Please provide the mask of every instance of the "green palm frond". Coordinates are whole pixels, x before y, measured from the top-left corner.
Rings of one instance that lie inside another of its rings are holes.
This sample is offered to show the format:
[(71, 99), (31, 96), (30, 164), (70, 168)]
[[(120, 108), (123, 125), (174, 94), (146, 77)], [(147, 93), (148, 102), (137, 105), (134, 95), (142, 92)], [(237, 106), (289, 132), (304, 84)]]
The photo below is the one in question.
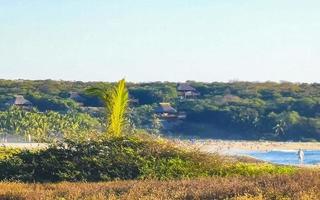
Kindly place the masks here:
[(126, 114), (128, 106), (129, 97), (128, 92), (126, 85), (125, 79), (121, 79), (116, 85), (112, 87), (104, 85), (99, 85), (96, 87), (90, 88), (86, 90), (87, 94), (97, 96), (102, 99), (105, 104), (107, 114), (106, 119), (107, 117), (107, 134), (113, 136), (117, 137), (122, 135), (124, 128), (126, 124)]
[(108, 128), (107, 132), (115, 136), (121, 136), (124, 127), (126, 123), (126, 119), (125, 117), (128, 106), (128, 99), (129, 101), (128, 91), (126, 87), (126, 84), (124, 79), (123, 79), (118, 82), (118, 83), (111, 91), (108, 101), (107, 106), (107, 110), (109, 114)]

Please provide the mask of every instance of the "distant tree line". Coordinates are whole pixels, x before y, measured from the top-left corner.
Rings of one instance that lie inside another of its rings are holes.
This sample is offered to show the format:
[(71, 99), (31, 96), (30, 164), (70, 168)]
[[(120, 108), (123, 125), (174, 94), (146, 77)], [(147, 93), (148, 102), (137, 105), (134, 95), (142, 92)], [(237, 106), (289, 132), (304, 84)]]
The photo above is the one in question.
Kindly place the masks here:
[[(238, 137), (246, 139), (277, 139), (294, 140), (299, 139), (305, 140), (320, 139), (320, 84), (291, 83), (287, 82), (278, 83), (270, 82), (259, 83), (251, 82), (234, 82), (224, 83), (216, 82), (212, 83), (190, 82), (188, 83), (200, 93), (199, 98), (188, 100), (181, 100), (178, 96), (176, 89), (177, 83), (167, 82), (155, 82), (151, 83), (128, 83), (129, 94), (129, 98), (138, 100), (138, 103), (130, 105), (131, 114), (130, 112), (131, 119), (138, 128), (152, 127), (152, 119), (153, 110), (159, 102), (170, 102), (177, 110), (186, 112), (187, 117), (180, 127), (169, 131), (192, 132), (193, 130), (195, 134), (201, 134), (200, 127), (215, 127), (225, 133), (224, 137), (228, 138), (228, 133), (237, 134)], [(80, 113), (85, 112), (81, 107), (102, 107), (103, 103), (98, 97), (87, 95), (86, 89), (102, 83), (95, 82), (75, 82), (44, 80), (40, 81), (4, 80), (0, 80), (0, 108), (4, 111), (8, 109), (5, 104), (12, 96), (17, 94), (24, 95), (27, 99), (33, 103), (35, 108), (41, 112), (53, 111), (61, 113), (67, 113), (71, 111)], [(77, 92), (82, 98), (82, 102), (77, 102), (69, 98), (69, 92)], [(188, 124), (193, 124), (192, 129), (185, 130)], [(212, 137), (216, 135), (212, 130)], [(114, 84), (112, 83), (104, 83), (102, 84)]]

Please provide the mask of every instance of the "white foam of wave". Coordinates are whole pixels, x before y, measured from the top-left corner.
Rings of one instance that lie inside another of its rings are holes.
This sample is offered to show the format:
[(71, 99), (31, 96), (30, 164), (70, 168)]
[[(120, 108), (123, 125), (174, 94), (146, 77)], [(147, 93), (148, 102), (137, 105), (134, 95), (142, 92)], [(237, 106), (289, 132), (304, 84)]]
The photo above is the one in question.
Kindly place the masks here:
[[(290, 150), (276, 149), (272, 149), (271, 152), (288, 152), (289, 153), (294, 152), (298, 152), (298, 149), (294, 150)], [(301, 149), (305, 152), (315, 151), (319, 151), (320, 153), (320, 150), (316, 150), (306, 149)], [(269, 150), (268, 152), (270, 152)]]
[(277, 152), (283, 152), (290, 153), (294, 152), (295, 153), (299, 151), (297, 150), (289, 150), (277, 149), (273, 149), (270, 151)]

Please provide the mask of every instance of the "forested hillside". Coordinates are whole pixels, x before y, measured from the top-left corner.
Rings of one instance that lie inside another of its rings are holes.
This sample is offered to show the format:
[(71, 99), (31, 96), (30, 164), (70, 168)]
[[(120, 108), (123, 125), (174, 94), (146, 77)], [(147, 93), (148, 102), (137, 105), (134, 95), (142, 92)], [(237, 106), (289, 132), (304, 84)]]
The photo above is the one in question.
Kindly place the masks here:
[[(177, 89), (177, 83), (165, 82), (128, 84), (131, 102), (129, 119), (133, 127), (147, 129), (152, 132), (162, 132), (168, 134), (176, 134), (184, 136), (191, 136), (234, 139), (251, 139), (320, 140), (320, 84), (276, 83), (271, 82), (261, 83), (248, 82), (210, 83), (188, 82), (197, 92), (196, 96), (187, 99), (179, 97)], [(75, 133), (82, 129), (91, 130), (104, 128), (100, 122), (104, 121), (102, 104), (97, 97), (93, 97), (86, 93), (87, 88), (98, 85), (107, 85), (112, 83), (54, 81), (50, 80), (37, 81), (17, 80), (0, 80), (0, 127), (3, 133), (10, 133), (23, 135), (28, 134), (39, 135), (39, 138), (43, 138), (47, 135), (57, 135), (67, 132)], [(159, 119), (155, 115), (155, 110), (160, 102), (167, 102), (179, 112), (184, 112), (187, 118), (174, 120)], [(21, 95), (32, 103), (32, 108), (28, 110), (13, 108), (7, 103), (17, 95)], [(65, 125), (59, 127), (57, 123), (62, 121)]]

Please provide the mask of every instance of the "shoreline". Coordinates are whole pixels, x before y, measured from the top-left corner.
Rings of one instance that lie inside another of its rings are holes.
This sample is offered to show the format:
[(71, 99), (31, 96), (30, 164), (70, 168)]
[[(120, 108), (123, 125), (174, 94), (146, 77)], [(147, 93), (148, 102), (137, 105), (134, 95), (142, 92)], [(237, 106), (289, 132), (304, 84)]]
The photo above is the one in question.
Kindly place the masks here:
[[(286, 142), (264, 141), (248, 141), (240, 140), (242, 141), (232, 140), (193, 140), (195, 141), (188, 140), (172, 139), (168, 139), (170, 140), (179, 146), (198, 149), (198, 150), (210, 153), (231, 152), (238, 152), (255, 151), (259, 152), (278, 151), (293, 151), (291, 152), (297, 151), (301, 149), (305, 151), (314, 150), (320, 150), (320, 142)], [(0, 147), (23, 148), (31, 149), (34, 148), (44, 148), (48, 147), (48, 143), (38, 143), (10, 142), (6, 143), (0, 142)]]
[(212, 153), (231, 152), (238, 151), (236, 152), (254, 151), (262, 152), (275, 151), (297, 151), (300, 149), (307, 151), (310, 150), (320, 150), (320, 142), (286, 142), (264, 141), (247, 141), (225, 140), (195, 140), (193, 141), (181, 141), (188, 146), (192, 146), (197, 149), (201, 151)]
[[(320, 142), (285, 142), (263, 141), (237, 141), (215, 140), (197, 140), (193, 142), (191, 141), (185, 141), (184, 146), (193, 148), (206, 153), (216, 153), (224, 155), (245, 157), (251, 159), (257, 160), (258, 161), (270, 163), (277, 164), (277, 163), (266, 161), (262, 159), (248, 155), (247, 153), (257, 152), (264, 153), (264, 152), (277, 151), (293, 152), (296, 153), (300, 148), (304, 151), (320, 151)], [(294, 166), (304, 168), (320, 168), (320, 163), (315, 164), (305, 164), (301, 165), (297, 164), (284, 164), (287, 165)]]

